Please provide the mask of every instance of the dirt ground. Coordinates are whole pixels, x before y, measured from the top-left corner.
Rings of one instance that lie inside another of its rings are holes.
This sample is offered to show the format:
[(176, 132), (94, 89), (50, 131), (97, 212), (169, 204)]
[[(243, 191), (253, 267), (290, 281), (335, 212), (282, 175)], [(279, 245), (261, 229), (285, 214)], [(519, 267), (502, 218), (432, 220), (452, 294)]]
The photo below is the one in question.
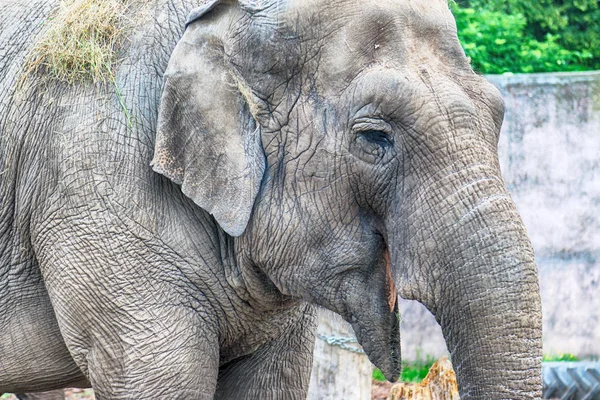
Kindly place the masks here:
[(92, 389), (66, 389), (65, 392), (65, 399), (68, 400), (94, 400), (95, 398)]
[(386, 381), (384, 382), (377, 381), (373, 381), (372, 388), (372, 400), (386, 400), (389, 394), (390, 388), (393, 387), (391, 383)]

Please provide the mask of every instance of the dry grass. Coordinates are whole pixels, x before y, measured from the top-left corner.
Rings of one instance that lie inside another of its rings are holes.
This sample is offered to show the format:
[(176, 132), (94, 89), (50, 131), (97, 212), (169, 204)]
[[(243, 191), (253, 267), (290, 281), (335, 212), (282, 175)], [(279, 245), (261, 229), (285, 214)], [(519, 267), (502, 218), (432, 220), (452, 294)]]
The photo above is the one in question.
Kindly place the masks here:
[(28, 64), (27, 73), (34, 71), (41, 67), (54, 77), (68, 83), (85, 80), (96, 82), (110, 81), (112, 77), (112, 66), (117, 60), (117, 47), (122, 37), (125, 24), (124, 18), (127, 0), (62, 0), (53, 18), (49, 22), (50, 26), (36, 47)]

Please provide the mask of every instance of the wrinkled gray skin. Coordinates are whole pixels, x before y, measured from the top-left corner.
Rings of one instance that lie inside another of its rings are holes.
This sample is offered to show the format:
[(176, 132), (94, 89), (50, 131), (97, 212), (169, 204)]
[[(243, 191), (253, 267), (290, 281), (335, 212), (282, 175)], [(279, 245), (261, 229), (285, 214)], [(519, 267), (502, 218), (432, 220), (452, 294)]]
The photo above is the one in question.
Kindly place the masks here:
[[(541, 314), (536, 269), (528, 236), (501, 178), (497, 155), (497, 141), (504, 110), (498, 91), (472, 71), (458, 43), (453, 18), (443, 0), (320, 0), (203, 3), (184, 0), (157, 0), (131, 6), (132, 32), (122, 51), (115, 79), (131, 118), (123, 110), (113, 85), (64, 85), (35, 74), (16, 90), (21, 68), (56, 0), (4, 1), (0, 4), (0, 168), (0, 317), (0, 391), (19, 392), (92, 384), (99, 399), (191, 398), (300, 399), (307, 393), (315, 326), (314, 304), (329, 308), (350, 321), (370, 358), (392, 381), (398, 375), (400, 357), (396, 294), (425, 303), (441, 324), (455, 366), (462, 399), (533, 399), (541, 396)], [(192, 20), (184, 31), (186, 18), (193, 9)]]

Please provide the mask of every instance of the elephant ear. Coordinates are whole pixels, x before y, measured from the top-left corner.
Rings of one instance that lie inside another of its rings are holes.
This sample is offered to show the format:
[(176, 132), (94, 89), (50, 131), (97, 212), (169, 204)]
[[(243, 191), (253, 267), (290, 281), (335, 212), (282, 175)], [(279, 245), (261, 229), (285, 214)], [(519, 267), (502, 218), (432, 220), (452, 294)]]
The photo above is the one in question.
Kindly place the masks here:
[(182, 187), (182, 192), (214, 217), (224, 231), (233, 236), (239, 236), (244, 232), (251, 215), (254, 202), (259, 190), (265, 167), (265, 157), (260, 140), (260, 129), (250, 111), (253, 106), (247, 102), (254, 96), (225, 60), (222, 20), (235, 6), (230, 3), (219, 6), (218, 1), (212, 1), (193, 11), (183, 36), (172, 53), (164, 78), (164, 83), (157, 125), (157, 133), (154, 156), (151, 164), (155, 171), (168, 177)]

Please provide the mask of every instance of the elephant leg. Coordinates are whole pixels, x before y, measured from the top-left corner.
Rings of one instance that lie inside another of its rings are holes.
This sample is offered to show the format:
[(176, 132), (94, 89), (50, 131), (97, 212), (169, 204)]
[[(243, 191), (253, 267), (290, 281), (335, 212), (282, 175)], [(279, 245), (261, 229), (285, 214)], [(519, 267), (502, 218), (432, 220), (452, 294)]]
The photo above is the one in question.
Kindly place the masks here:
[(311, 373), (317, 319), (315, 307), (304, 303), (300, 308), (299, 316), (296, 320), (290, 321), (289, 328), (279, 337), (264, 345), (252, 354), (233, 361), (221, 367), (215, 400), (240, 400), (244, 399), (279, 400), (306, 399)]
[[(79, 366), (86, 374), (94, 390), (97, 400), (108, 399), (191, 399), (208, 400), (213, 398), (218, 372), (219, 347), (217, 333), (212, 329), (208, 330), (199, 318), (196, 310), (180, 306), (166, 306), (162, 309), (157, 304), (148, 304), (137, 307), (132, 304), (123, 304), (120, 308), (114, 307), (112, 313), (105, 311), (91, 320), (58, 318), (67, 333), (65, 340)], [(79, 300), (76, 305), (80, 316), (94, 312), (93, 307), (89, 308)], [(163, 297), (156, 293), (147, 293), (146, 296)], [(73, 304), (72, 298), (68, 303)]]
[[(145, 339), (137, 343), (112, 338), (111, 342), (119, 344), (110, 347), (92, 346), (89, 353), (90, 361), (87, 366), (94, 391), (96, 400), (111, 399), (188, 399), (211, 400), (214, 394), (218, 368), (218, 344), (210, 340), (203, 341), (187, 338), (195, 343), (181, 343), (176, 337), (169, 339), (159, 339), (149, 344)], [(175, 348), (174, 343), (179, 343), (180, 349)], [(205, 335), (196, 331), (201, 338)]]
[[(72, 358), (65, 344), (57, 322), (47, 293), (36, 266), (32, 266), (24, 273), (10, 274), (12, 282), (0, 288), (0, 313), (1, 317), (0, 330), (0, 393), (31, 392), (45, 391), (65, 387), (84, 379), (80, 370)], [(22, 282), (14, 281), (21, 276), (27, 277)]]
[[(162, 313), (159, 309), (154, 316), (150, 304), (147, 311), (136, 309), (129, 312), (124, 309), (115, 309), (113, 316), (105, 315), (95, 318), (92, 326), (84, 327), (82, 325), (71, 320), (64, 320), (59, 317), (59, 321), (68, 333), (65, 339), (67, 345), (75, 355), (75, 359), (80, 368), (84, 371), (92, 386), (97, 400), (108, 399), (191, 399), (208, 400), (213, 398), (218, 372), (218, 339), (216, 333), (203, 330), (195, 313), (173, 307), (168, 313)], [(79, 302), (78, 307), (82, 314), (92, 312)]]
[[(215, 390), (219, 363), (219, 349), (218, 334), (213, 310), (201, 294), (189, 295), (193, 288), (187, 286), (173, 262), (163, 262), (139, 241), (118, 237), (122, 243), (128, 242), (128, 254), (118, 257), (104, 250), (112, 245), (111, 238), (103, 238), (96, 234), (81, 248), (74, 246), (54, 246), (50, 252), (45, 246), (38, 252), (50, 296), (66, 344), (76, 363), (92, 385), (97, 399), (212, 399)], [(104, 248), (93, 240), (104, 240)], [(68, 234), (59, 232), (55, 236)]]

